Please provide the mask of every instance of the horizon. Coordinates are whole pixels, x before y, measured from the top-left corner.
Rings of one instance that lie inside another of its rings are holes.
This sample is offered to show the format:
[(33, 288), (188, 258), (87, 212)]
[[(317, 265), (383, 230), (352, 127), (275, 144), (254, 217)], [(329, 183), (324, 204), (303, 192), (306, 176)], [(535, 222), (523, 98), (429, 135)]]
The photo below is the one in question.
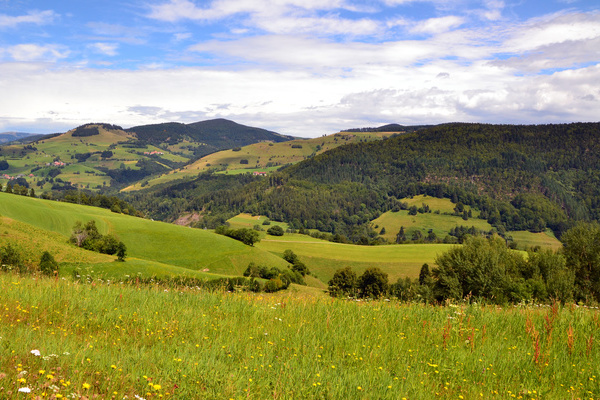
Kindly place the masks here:
[(517, 1), (475, 0), (381, 0), (363, 1), (341, 0), (273, 0), (259, 3), (235, 0), (192, 1), (188, 0), (131, 0), (84, 4), (71, 0), (53, 4), (39, 0), (0, 1), (0, 122), (0, 132), (61, 133), (95, 120), (127, 127), (168, 122), (190, 123), (221, 118), (295, 137), (316, 137), (352, 128), (376, 127), (392, 123), (404, 125), (434, 125), (453, 122), (504, 124), (542, 124), (598, 121), (600, 66), (600, 5), (591, 0)]

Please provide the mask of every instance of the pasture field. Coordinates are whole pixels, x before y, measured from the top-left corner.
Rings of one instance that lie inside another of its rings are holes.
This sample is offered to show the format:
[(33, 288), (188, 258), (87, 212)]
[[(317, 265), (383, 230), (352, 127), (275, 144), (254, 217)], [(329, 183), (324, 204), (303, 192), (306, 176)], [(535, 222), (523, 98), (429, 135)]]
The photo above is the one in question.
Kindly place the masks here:
[(360, 276), (367, 268), (376, 267), (387, 273), (390, 283), (395, 283), (398, 278), (407, 276), (413, 278), (418, 277), (420, 269), (425, 262), (433, 265), (434, 258), (456, 245), (440, 244), (414, 244), (371, 246), (362, 246), (336, 243), (316, 239), (303, 235), (295, 235), (298, 240), (282, 240), (278, 237), (268, 237), (255, 245), (259, 248), (281, 256), (286, 249), (291, 249), (319, 280), (326, 283), (332, 278), (336, 270), (346, 267), (350, 267)]
[(537, 246), (548, 249), (557, 250), (562, 247), (562, 243), (557, 239), (552, 231), (548, 229), (544, 232), (534, 233), (526, 231), (511, 231), (506, 235), (512, 236), (513, 240), (517, 243), (519, 249), (523, 249), (525, 250)]
[(60, 234), (66, 242), (76, 221), (86, 222), (93, 219), (101, 233), (114, 233), (127, 245), (128, 257), (190, 270), (197, 270), (226, 275), (241, 275), (250, 262), (283, 268), (288, 265), (283, 259), (255, 247), (250, 247), (232, 239), (206, 231), (114, 213), (104, 209), (0, 193), (0, 215), (29, 224), (40, 229)]
[[(395, 212), (389, 211), (384, 213), (376, 219), (372, 221), (372, 225), (377, 232), (385, 227), (385, 234), (380, 235), (390, 242), (395, 243), (396, 236), (402, 226), (404, 227), (405, 233), (409, 241), (414, 231), (420, 230), (425, 238), (431, 228), (439, 239), (443, 239), (449, 232), (453, 228), (457, 226), (465, 226), (469, 227), (474, 226), (478, 229), (488, 231), (492, 229), (491, 225), (487, 221), (477, 218), (470, 218), (464, 221), (461, 216), (451, 215), (455, 206), (450, 200), (445, 198), (441, 199), (428, 196), (419, 195), (411, 198), (400, 199), (408, 204), (409, 207), (414, 206), (421, 207), (423, 203), (428, 205), (432, 212), (413, 215), (409, 215), (407, 210), (402, 210)], [(465, 206), (465, 210), (469, 210), (469, 206)], [(479, 213), (473, 212), (474, 217)]]
[(505, 307), (462, 304), (438, 307), (382, 301), (356, 302), (312, 296), (301, 292), (270, 295), (212, 292), (157, 286), (90, 284), (0, 273), (0, 398), (8, 400), (48, 398), (159, 399), (411, 399), (600, 399), (598, 337), (600, 333), (599, 311), (574, 305), (545, 307), (527, 306)]

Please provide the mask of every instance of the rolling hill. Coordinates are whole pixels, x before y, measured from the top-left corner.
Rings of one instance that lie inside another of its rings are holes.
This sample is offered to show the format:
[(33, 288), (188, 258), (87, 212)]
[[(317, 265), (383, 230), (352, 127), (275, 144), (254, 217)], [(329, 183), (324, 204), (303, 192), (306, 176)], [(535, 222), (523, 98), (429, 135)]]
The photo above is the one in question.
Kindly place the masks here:
[(74, 188), (83, 188), (91, 190), (102, 190), (111, 187), (119, 188), (144, 179), (149, 176), (164, 173), (180, 167), (202, 156), (216, 151), (259, 142), (282, 142), (292, 139), (277, 133), (238, 124), (227, 120), (220, 119), (189, 124), (168, 123), (164, 124), (140, 126), (124, 130), (119, 126), (101, 123), (86, 124), (65, 133), (42, 136), (26, 144), (14, 144), (0, 147), (0, 160), (6, 163), (1, 179), (19, 179), (18, 183), (23, 186), (33, 186), (38, 193), (51, 190), (62, 190)]
[(207, 155), (189, 164), (182, 167), (134, 184), (123, 189), (123, 191), (129, 191), (152, 187), (161, 184), (173, 183), (178, 180), (192, 179), (197, 177), (199, 173), (212, 172), (219, 174), (261, 173), (270, 173), (284, 166), (295, 164), (340, 146), (355, 143), (361, 143), (385, 139), (397, 133), (386, 132), (343, 132), (312, 139), (296, 139), (284, 142), (261, 142), (239, 147), (235, 147)]
[[(11, 241), (30, 247), (31, 260), (39, 259), (39, 254), (45, 249), (61, 248), (58, 259), (76, 264), (81, 262), (89, 264), (100, 263), (99, 268), (108, 270), (113, 274), (118, 273), (119, 268), (125, 273), (130, 274), (136, 271), (146, 271), (145, 275), (152, 273), (180, 273), (194, 271), (200, 271), (223, 275), (241, 275), (250, 262), (272, 266), (286, 267), (287, 263), (281, 258), (257, 248), (247, 246), (232, 239), (199, 229), (192, 229), (171, 224), (118, 214), (98, 208), (0, 193), (0, 214), (3, 218), (3, 226), (14, 226), (15, 221), (22, 227), (26, 224), (31, 228), (20, 228), (21, 233), (18, 235), (7, 229), (0, 238), (2, 242)], [(114, 258), (85, 251), (66, 244), (67, 240), (76, 221), (85, 222), (95, 220), (100, 232), (115, 234), (126, 244), (129, 258), (125, 264), (113, 263)], [(135, 266), (135, 271), (130, 270), (130, 266)]]

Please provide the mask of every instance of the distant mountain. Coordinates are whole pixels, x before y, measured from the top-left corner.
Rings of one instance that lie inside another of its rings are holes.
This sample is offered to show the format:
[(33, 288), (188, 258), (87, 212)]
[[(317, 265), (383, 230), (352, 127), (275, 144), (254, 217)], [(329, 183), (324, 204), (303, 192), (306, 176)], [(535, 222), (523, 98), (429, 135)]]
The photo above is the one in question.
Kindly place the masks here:
[(262, 129), (243, 125), (224, 119), (215, 119), (190, 124), (174, 123), (175, 122), (138, 126), (127, 129), (126, 131), (135, 134), (140, 141), (155, 145), (165, 143), (172, 145), (186, 141), (199, 142), (205, 145), (194, 154), (198, 157), (221, 150), (244, 146), (254, 143), (265, 141), (280, 142), (292, 140), (293, 137)]
[(404, 133), (408, 133), (427, 128), (434, 126), (435, 125), (418, 125), (406, 126), (397, 124), (389, 124), (377, 127), (351, 128), (343, 131), (346, 132), (383, 132)]
[(6, 143), (31, 136), (36, 134), (29, 133), (19, 132), (2, 132), (4, 133), (0, 133), (0, 143)]
[[(140, 126), (124, 130), (121, 126), (105, 123), (88, 123), (63, 133), (20, 137), (17, 133), (5, 133), (11, 143), (2, 143), (0, 150), (0, 161), (5, 161), (4, 173), (12, 177), (22, 177), (25, 181), (21, 184), (36, 185), (37, 192), (64, 191), (82, 187), (100, 191), (122, 188), (137, 182), (141, 185), (151, 177), (167, 173), (193, 162), (205, 155), (227, 149), (234, 149), (260, 142), (285, 142), (293, 138), (262, 129), (246, 126), (222, 119), (187, 124), (170, 123)], [(26, 163), (15, 162), (19, 159), (27, 159)]]

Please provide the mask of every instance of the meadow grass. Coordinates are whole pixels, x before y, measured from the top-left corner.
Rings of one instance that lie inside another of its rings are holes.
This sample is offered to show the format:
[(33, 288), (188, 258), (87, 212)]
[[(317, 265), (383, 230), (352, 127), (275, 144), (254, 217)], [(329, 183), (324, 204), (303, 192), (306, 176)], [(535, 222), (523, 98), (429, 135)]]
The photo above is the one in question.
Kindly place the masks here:
[(1, 399), (73, 398), (276, 399), (505, 399), (596, 399), (600, 397), (598, 366), (600, 357), (595, 340), (600, 332), (599, 310), (570, 305), (563, 307), (514, 306), (505, 308), (467, 304), (439, 307), (381, 301), (355, 302), (308, 295), (301, 292), (270, 295), (179, 290), (164, 286), (85, 284), (62, 280), (0, 274), (0, 392)]

